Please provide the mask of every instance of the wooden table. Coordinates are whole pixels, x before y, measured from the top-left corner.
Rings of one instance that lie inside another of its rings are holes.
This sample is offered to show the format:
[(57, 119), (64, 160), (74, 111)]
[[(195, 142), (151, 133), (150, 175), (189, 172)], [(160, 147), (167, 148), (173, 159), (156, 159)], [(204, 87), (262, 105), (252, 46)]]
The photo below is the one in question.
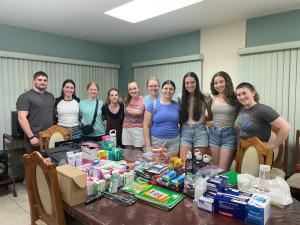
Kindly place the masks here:
[[(195, 206), (190, 198), (187, 197), (174, 208), (170, 211), (165, 211), (140, 202), (135, 203), (134, 206), (124, 207), (114, 202), (104, 198), (99, 200), (93, 204), (86, 206), (84, 204), (73, 207), (68, 206), (66, 203), (62, 203), (66, 212), (77, 220), (85, 224), (98, 225), (186, 225), (206, 225), (208, 224), (217, 225), (231, 224), (230, 225), (246, 224), (242, 221), (241, 221), (227, 217), (207, 212), (199, 209)], [(271, 217), (266, 224), (270, 225), (278, 225), (282, 224), (295, 225), (300, 225), (300, 202), (293, 198), (294, 202), (285, 209), (281, 209), (276, 207), (272, 207)]]

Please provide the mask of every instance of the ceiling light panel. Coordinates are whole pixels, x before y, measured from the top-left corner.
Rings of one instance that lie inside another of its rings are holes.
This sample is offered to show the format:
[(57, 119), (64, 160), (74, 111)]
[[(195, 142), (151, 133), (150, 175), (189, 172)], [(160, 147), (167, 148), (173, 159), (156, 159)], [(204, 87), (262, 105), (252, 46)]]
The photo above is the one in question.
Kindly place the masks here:
[(115, 8), (104, 13), (106, 14), (119, 19), (134, 23), (140, 22), (166, 13), (182, 8), (183, 8), (200, 2), (204, 0), (135, 0)]

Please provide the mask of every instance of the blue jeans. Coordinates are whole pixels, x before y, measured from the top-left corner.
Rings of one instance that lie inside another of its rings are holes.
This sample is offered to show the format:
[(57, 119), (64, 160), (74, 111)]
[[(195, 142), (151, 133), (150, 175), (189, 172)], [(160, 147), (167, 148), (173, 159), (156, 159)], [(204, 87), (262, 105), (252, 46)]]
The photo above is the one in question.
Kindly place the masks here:
[(208, 147), (208, 134), (206, 126), (203, 123), (191, 124), (184, 123), (184, 124), (181, 129), (181, 145), (191, 147)]
[(212, 125), (209, 131), (209, 146), (212, 147), (216, 147), (226, 149), (235, 150), (237, 146), (237, 136), (234, 128), (233, 127), (223, 128), (219, 128), (214, 125)]
[(78, 139), (82, 137), (82, 133), (80, 129), (80, 126), (76, 126), (74, 127), (63, 127), (66, 128), (71, 128), (72, 130), (72, 139)]

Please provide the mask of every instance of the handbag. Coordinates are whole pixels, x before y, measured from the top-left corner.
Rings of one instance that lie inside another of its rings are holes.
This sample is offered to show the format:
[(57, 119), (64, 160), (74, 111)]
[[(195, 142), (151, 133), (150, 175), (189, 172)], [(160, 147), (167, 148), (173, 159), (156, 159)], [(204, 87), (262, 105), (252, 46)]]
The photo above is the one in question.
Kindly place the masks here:
[(97, 98), (96, 105), (96, 106), (93, 119), (91, 124), (87, 124), (87, 125), (82, 124), (81, 129), (83, 135), (85, 136), (94, 132), (94, 127), (93, 127), (96, 121), (96, 119), (98, 108), (98, 100)]

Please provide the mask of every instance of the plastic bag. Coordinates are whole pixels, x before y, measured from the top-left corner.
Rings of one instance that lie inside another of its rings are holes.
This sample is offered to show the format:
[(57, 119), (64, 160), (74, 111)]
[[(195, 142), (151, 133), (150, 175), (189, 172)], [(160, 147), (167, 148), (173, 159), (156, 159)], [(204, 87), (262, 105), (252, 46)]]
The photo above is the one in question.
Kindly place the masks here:
[(243, 173), (245, 174), (239, 174), (237, 175), (238, 185), (238, 189), (244, 191), (250, 191), (250, 190), (253, 186), (253, 179), (255, 178), (254, 176), (247, 173)]
[(282, 178), (280, 177), (276, 177), (276, 178), (271, 180), (270, 183), (269, 190), (269, 195), (271, 198), (271, 204), (275, 205), (282, 208), (289, 204), (293, 203), (292, 196), (291, 198), (290, 188), (286, 181)]
[(270, 191), (266, 192), (262, 191), (260, 187), (261, 184), (260, 179), (253, 176), (249, 174), (245, 173), (246, 174), (238, 174), (237, 179), (238, 177), (238, 186), (239, 190), (246, 191), (248, 191), (252, 193), (261, 193), (270, 196), (271, 200), (271, 204), (282, 208), (292, 203), (293, 201), (291, 196), (290, 189), (287, 183), (284, 179), (280, 177), (275, 177), (277, 178), (269, 180), (268, 189)]

